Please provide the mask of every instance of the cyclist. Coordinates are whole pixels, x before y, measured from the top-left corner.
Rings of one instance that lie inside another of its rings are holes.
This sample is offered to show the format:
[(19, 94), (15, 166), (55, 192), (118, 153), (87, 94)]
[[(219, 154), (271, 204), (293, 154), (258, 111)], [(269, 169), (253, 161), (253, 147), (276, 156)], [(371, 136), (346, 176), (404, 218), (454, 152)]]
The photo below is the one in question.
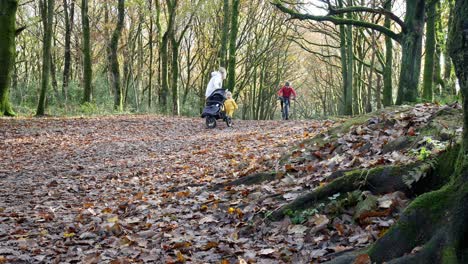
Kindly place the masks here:
[[(289, 115), (290, 99), (295, 100), (296, 96), (297, 96), (295, 90), (291, 87), (289, 82), (286, 82), (284, 86), (277, 93), (280, 98), (281, 102), (282, 113), (282, 117), (285, 121), (289, 119)], [(283, 106), (284, 103), (284, 108)]]

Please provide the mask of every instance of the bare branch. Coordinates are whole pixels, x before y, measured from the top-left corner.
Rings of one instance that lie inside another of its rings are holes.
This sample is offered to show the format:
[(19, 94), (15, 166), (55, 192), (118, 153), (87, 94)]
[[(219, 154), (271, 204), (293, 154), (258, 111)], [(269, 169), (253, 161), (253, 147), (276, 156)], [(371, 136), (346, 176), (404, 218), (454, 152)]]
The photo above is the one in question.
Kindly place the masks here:
[(391, 38), (400, 43), (401, 41), (401, 34), (393, 32), (393, 31), (383, 26), (368, 22), (358, 20), (348, 19), (328, 15), (326, 16), (318, 16), (307, 14), (300, 13), (293, 10), (285, 6), (278, 0), (277, 0), (271, 4), (275, 6), (282, 12), (290, 15), (292, 19), (305, 20), (312, 20), (320, 22), (328, 21), (333, 23), (336, 25), (352, 25), (360, 27), (369, 28), (373, 29), (386, 35)]
[(355, 12), (366, 12), (376, 14), (380, 14), (385, 16), (396, 22), (401, 28), (404, 33), (407, 29), (405, 23), (397, 16), (393, 13), (389, 11), (382, 8), (371, 8), (360, 6), (350, 6), (352, 7), (338, 8), (333, 8), (329, 10), (329, 16), (331, 16), (348, 13)]

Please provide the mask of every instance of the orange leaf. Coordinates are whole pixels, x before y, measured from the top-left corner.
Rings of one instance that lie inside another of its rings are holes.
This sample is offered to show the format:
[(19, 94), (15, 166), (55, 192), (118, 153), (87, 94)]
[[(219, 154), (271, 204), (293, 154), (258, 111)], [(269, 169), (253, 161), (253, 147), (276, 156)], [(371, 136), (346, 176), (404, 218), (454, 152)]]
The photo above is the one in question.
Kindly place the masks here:
[(223, 259), (221, 262), (221, 264), (230, 264), (230, 263), (227, 259)]
[(371, 260), (369, 256), (370, 255), (364, 254), (362, 254), (358, 256), (353, 263), (354, 264), (371, 264)]
[(412, 127), (411, 126), (408, 130), (407, 134), (410, 136), (415, 136), (415, 129)]
[(85, 209), (89, 208), (94, 207), (94, 204), (92, 203), (84, 203), (83, 206)]
[(188, 197), (190, 195), (190, 191), (182, 191), (180, 192), (179, 192), (175, 195), (179, 198), (181, 198)]
[(322, 155), (321, 152), (317, 151), (316, 150), (313, 154), (314, 156), (320, 159), (322, 159)]
[(286, 164), (285, 166), (285, 170), (288, 172), (294, 172), (298, 171), (294, 168), (294, 166), (290, 164)]
[(341, 237), (344, 233), (344, 228), (342, 224), (337, 223), (337, 224), (334, 225), (334, 226), (338, 232), (338, 233)]
[(185, 262), (186, 260), (182, 253), (179, 251), (176, 252), (177, 260), (179, 262)]
[(142, 192), (138, 192), (134, 197), (135, 200), (142, 200), (143, 196), (144, 193)]
[(315, 167), (312, 165), (307, 165), (306, 170), (307, 172), (311, 172), (315, 171)]
[(207, 243), (203, 248), (204, 251), (207, 251), (213, 248), (217, 248), (219, 244), (218, 242), (213, 242), (211, 241)]
[(172, 247), (174, 249), (188, 248), (189, 247), (192, 245), (190, 242), (179, 242), (175, 243)]

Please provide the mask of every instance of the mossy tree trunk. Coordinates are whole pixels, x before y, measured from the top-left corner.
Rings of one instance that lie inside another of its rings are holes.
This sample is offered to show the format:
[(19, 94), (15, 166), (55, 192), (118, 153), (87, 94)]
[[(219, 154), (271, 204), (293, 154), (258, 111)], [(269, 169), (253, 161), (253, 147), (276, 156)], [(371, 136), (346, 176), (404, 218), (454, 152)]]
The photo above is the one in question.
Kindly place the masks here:
[[(353, 115), (353, 79), (354, 75), (353, 71), (354, 67), (353, 68), (354, 63), (353, 42), (353, 29), (352, 25), (347, 25), (346, 30), (346, 35), (347, 65), (346, 86), (347, 92), (346, 90), (345, 107), (345, 115)], [(353, 19), (352, 13), (348, 13), (348, 19)], [(351, 6), (352, 4), (352, 0), (348, 0), (348, 5)]]
[(440, 95), (444, 93), (445, 89), (445, 84), (442, 75), (441, 60), (443, 49), (446, 49), (445, 40), (444, 27), (442, 18), (442, 14), (443, 10), (441, 1), (439, 0), (436, 5), (435, 22), (435, 42), (436, 40), (435, 49), (433, 81), (434, 83), (433, 89), (434, 94)]
[(83, 54), (83, 83), (84, 87), (83, 102), (91, 102), (92, 92), (92, 75), (91, 54), (90, 31), (88, 10), (88, 0), (82, 0), (82, 5), (81, 10), (82, 18), (83, 46), (82, 50)]
[(227, 67), (227, 49), (228, 45), (229, 29), (230, 23), (229, 16), (230, 12), (229, 7), (229, 0), (223, 0), (223, 25), (221, 35), (221, 45), (219, 53), (219, 58), (218, 58), (220, 66), (225, 67)]
[(426, 35), (425, 50), (424, 71), (423, 76), (423, 91), (422, 98), (428, 102), (432, 102), (433, 98), (433, 82), (434, 66), (436, 39), (435, 32), (436, 12), (436, 8), (437, 0), (429, 0), (426, 6), (427, 10)]
[(112, 84), (114, 92), (114, 109), (119, 111), (123, 111), (123, 94), (121, 82), (120, 77), (120, 72), (118, 58), (117, 49), (118, 51), (118, 45), (120, 37), (123, 27), (124, 20), (125, 4), (125, 0), (118, 0), (118, 18), (116, 27), (114, 30), (110, 43), (110, 63), (112, 79)]
[(230, 37), (229, 41), (228, 74), (227, 89), (234, 93), (236, 82), (236, 73), (235, 75), (236, 67), (236, 61), (237, 43), (238, 25), (240, 0), (233, 0), (232, 5), (231, 20)]
[(42, 58), (43, 56), (42, 71), (41, 90), (37, 109), (36, 114), (38, 116), (42, 116), (45, 114), (46, 100), (46, 96), (49, 85), (51, 62), (51, 52), (53, 21), (54, 3), (56, 2), (53, 0), (41, 0), (39, 4), (40, 4), (41, 14), (43, 25), (44, 30), (43, 41), (43, 51)]
[(152, 107), (152, 102), (153, 70), (153, 62), (154, 56), (153, 47), (154, 43), (153, 41), (154, 21), (152, 13), (153, 7), (153, 5), (152, 0), (148, 0), (148, 7), (150, 15), (149, 28), (148, 39), (149, 37), (148, 43), (149, 53), (148, 78), (148, 109), (149, 111)]
[[(343, 102), (341, 112), (341, 114), (345, 115), (346, 114), (346, 110), (347, 94), (348, 90), (347, 85), (347, 66), (346, 39), (345, 26), (343, 25), (339, 25), (340, 39), (340, 45), (341, 67), (341, 72), (343, 83)], [(343, 0), (338, 0), (338, 4), (341, 9), (343, 6)]]
[[(453, 67), (451, 59), (449, 53), (448, 48), (446, 48), (444, 54), (444, 72), (443, 79), (445, 86), (444, 92), (443, 93), (447, 95), (455, 95), (455, 85), (453, 79)], [(454, 9), (454, 0), (447, 0), (449, 11), (448, 25), (450, 26), (452, 24)], [(448, 40), (448, 36), (447, 34), (446, 44), (447, 46)]]
[[(392, 40), (389, 36), (385, 36), (385, 45), (386, 53), (384, 70), (383, 77), (384, 81), (383, 96), (383, 105), (388, 106), (393, 105), (392, 84), (393, 62), (393, 45)], [(384, 9), (390, 12), (392, 11), (392, 0), (387, 0), (384, 4)], [(391, 28), (391, 21), (389, 17), (385, 18), (384, 26), (387, 28)]]
[(173, 35), (171, 40), (172, 52), (172, 101), (173, 105), (172, 114), (176, 116), (180, 115), (179, 102), (179, 89), (178, 85), (179, 69), (179, 60), (178, 62), (179, 50), (180, 43), (176, 40), (174, 35)]
[(14, 116), (15, 114), (12, 108), (9, 97), (9, 92), (11, 84), (11, 77), (12, 71), (15, 61), (15, 50), (16, 12), (18, 5), (18, 0), (2, 0), (0, 3), (0, 116), (4, 115), (7, 116)]
[(167, 28), (166, 31), (162, 37), (162, 41), (160, 50), (161, 72), (161, 85), (160, 102), (163, 112), (167, 112), (167, 102), (169, 94), (169, 75), (168, 71), (169, 67), (169, 44), (175, 33), (174, 32), (177, 0), (172, 1), (170, 0), (166, 0), (169, 15)]
[(401, 68), (398, 92), (396, 103), (398, 105), (402, 104), (405, 102), (415, 102), (418, 96), (418, 87), (421, 68), (422, 40), (424, 26), (425, 4), (425, 0), (408, 0), (406, 3), (406, 13), (405, 17), (406, 33), (402, 35), (401, 46), (402, 44), (402, 51)]
[(65, 29), (64, 64), (62, 82), (62, 98), (65, 103), (68, 99), (68, 89), (70, 77), (71, 53), (71, 38), (73, 26), (74, 16), (74, 1), (73, 1), (63, 0), (65, 27)]

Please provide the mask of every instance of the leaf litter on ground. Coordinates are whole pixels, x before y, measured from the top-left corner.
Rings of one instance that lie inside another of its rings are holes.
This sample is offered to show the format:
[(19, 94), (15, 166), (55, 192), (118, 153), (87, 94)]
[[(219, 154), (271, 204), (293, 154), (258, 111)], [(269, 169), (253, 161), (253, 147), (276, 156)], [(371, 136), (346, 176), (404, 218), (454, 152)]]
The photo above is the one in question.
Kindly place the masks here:
[[(394, 222), (406, 202), (404, 195), (394, 193), (376, 198), (375, 210), (386, 210), (397, 203), (400, 208), (384, 216), (368, 218), (363, 224), (353, 220), (353, 208), (339, 215), (327, 214), (324, 210), (310, 212), (296, 220), (288, 217), (279, 222), (268, 222), (268, 214), (299, 195), (320, 185), (327, 176), (338, 169), (369, 168), (377, 164), (406, 163), (415, 159), (405, 151), (382, 152), (383, 144), (416, 132), (441, 106), (425, 104), (407, 111), (387, 113), (369, 119), (366, 124), (351, 126), (349, 133), (338, 136), (337, 145), (306, 146), (299, 143), (341, 123), (330, 121), (236, 121), (233, 129), (223, 126), (210, 130), (204, 128), (202, 120), (196, 119), (153, 116), (125, 116), (90, 118), (0, 119), (0, 140), (0, 179), (2, 186), (0, 205), (0, 256), (7, 262), (47, 262), (132, 263), (201, 263), (302, 263), (327, 260), (338, 253), (368, 245), (383, 234)], [(211, 187), (259, 172), (268, 172), (277, 168), (283, 153), (291, 150), (296, 149), (285, 163), (283, 177), (253, 185), (228, 186), (218, 189)]]

